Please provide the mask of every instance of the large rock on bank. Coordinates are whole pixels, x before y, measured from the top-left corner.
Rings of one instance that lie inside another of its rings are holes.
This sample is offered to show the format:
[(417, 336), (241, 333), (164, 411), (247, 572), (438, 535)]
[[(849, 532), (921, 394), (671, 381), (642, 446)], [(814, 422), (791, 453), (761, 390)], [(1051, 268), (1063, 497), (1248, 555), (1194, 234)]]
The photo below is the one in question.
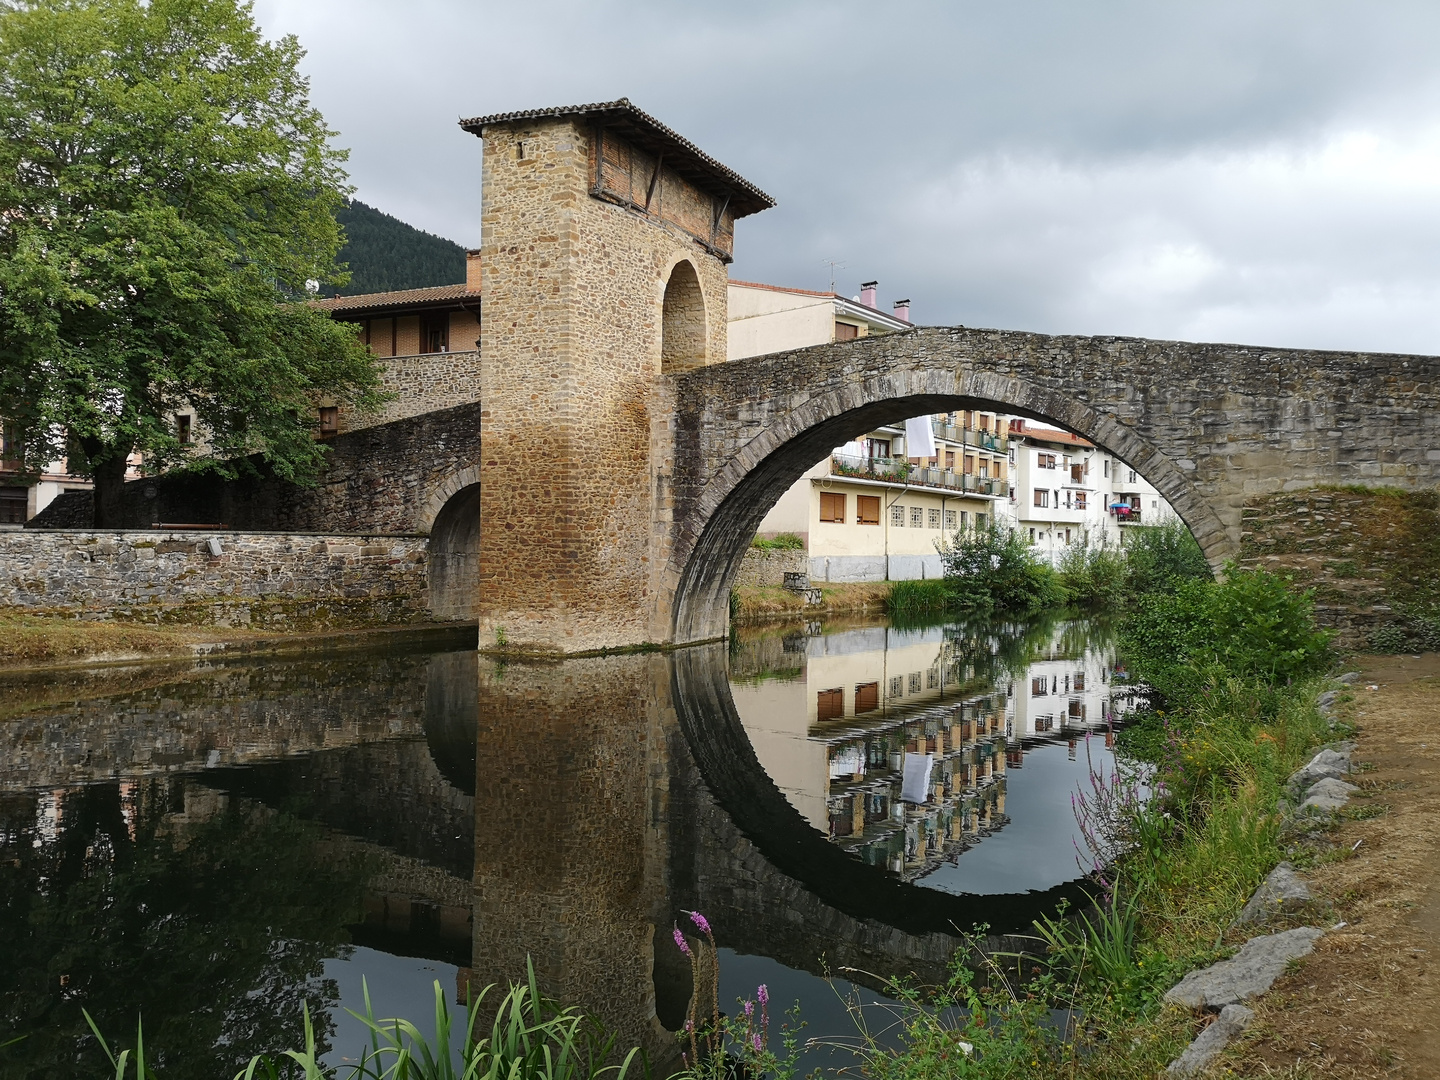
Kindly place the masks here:
[(1188, 974), (1163, 997), (1165, 1001), (1196, 1009), (1214, 1010), (1245, 1001), (1265, 992), (1283, 972), (1289, 961), (1308, 955), (1324, 932), (1319, 928), (1304, 927), (1252, 939), (1244, 944), (1234, 957)]
[(1216, 1019), (1197, 1036), (1179, 1058), (1169, 1064), (1166, 1071), (1173, 1076), (1186, 1077), (1203, 1070), (1213, 1059), (1234, 1037), (1243, 1032), (1253, 1018), (1252, 1010), (1240, 1005), (1229, 1005), (1224, 1008)]
[(1242, 925), (1262, 924), (1275, 915), (1293, 913), (1302, 909), (1314, 899), (1306, 882), (1299, 877), (1289, 863), (1281, 863), (1270, 873), (1245, 906), (1236, 923)]

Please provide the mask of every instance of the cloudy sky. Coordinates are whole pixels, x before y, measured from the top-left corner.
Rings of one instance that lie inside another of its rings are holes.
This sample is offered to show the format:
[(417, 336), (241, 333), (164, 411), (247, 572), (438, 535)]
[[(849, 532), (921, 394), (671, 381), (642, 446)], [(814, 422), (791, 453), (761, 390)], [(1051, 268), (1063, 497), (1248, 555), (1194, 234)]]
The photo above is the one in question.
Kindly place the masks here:
[(313, 97), (351, 152), (351, 175), (361, 200), (471, 247), (478, 242), (480, 141), (455, 125), (465, 115), (628, 97), (776, 197), (779, 206), (740, 223), (732, 277), (827, 289), (834, 258), (838, 289), (853, 295), (862, 279), (879, 278), (882, 305), (909, 296), (916, 321), (1080, 333), (1111, 333), (1298, 346), (1440, 352), (1440, 7), (1434, 0), (1342, 2), (1326, 0), (1022, 0), (892, 4), (655, 0), (499, 3), (464, 0), (256, 0), (256, 15), (267, 34), (296, 33), (307, 50)]

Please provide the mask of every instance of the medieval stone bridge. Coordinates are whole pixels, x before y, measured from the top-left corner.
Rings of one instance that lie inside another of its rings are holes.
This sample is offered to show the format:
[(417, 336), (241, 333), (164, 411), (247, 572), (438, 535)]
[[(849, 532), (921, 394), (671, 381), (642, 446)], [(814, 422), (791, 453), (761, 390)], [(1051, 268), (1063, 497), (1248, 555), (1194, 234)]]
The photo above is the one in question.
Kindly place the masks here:
[(1170, 501), (1215, 565), (1238, 553), (1243, 503), (1263, 493), (1321, 484), (1435, 485), (1440, 475), (1440, 357), (1330, 352), (1105, 337), (1067, 337), (955, 327), (931, 328), (725, 363), (674, 376), (667, 388), (673, 413), (673, 501), (668, 520), (670, 543), (657, 603), (668, 606), (674, 642), (698, 641), (725, 633), (727, 591), (755, 528), (779, 495), (832, 448), (883, 423), (918, 414), (963, 409), (995, 409), (1053, 422), (1106, 448), (1144, 475)]

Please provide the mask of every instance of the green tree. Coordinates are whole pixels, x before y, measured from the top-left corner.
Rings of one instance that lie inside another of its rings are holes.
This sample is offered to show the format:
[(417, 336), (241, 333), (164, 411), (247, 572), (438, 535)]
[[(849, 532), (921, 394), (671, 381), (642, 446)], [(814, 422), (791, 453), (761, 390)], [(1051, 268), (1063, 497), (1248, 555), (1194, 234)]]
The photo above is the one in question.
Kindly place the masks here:
[[(230, 473), (261, 453), (279, 477), (311, 482), (325, 452), (312, 436), (315, 399), (325, 394), (364, 410), (380, 403), (377, 367), (351, 329), (302, 303), (315, 285), (345, 281), (334, 260), (343, 238), (334, 216), (347, 192), (343, 161), (297, 67), (303, 53), (293, 36), (266, 43), (241, 0), (0, 0), (0, 396), (9, 420), (19, 427), (30, 467), (67, 455), (72, 470), (94, 478), (96, 526), (118, 525), (127, 457), (141, 451), (148, 471), (184, 464)], [(209, 446), (203, 455), (181, 440), (172, 417), (181, 408), (192, 410)]]
[(951, 607), (956, 611), (983, 614), (992, 612), (1020, 616), (1063, 602), (1052, 567), (1037, 562), (1028, 544), (1014, 529), (996, 523), (993, 519), (984, 525), (960, 530), (937, 545), (946, 584), (953, 596)]

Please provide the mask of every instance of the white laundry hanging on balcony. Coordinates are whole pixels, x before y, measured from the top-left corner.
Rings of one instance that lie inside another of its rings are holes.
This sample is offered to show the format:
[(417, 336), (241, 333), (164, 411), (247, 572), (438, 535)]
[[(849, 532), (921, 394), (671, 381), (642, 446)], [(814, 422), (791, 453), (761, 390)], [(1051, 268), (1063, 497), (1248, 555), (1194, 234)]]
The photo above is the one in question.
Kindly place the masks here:
[(906, 457), (928, 458), (936, 456), (937, 451), (934, 436), (931, 415), (910, 418), (906, 422)]

